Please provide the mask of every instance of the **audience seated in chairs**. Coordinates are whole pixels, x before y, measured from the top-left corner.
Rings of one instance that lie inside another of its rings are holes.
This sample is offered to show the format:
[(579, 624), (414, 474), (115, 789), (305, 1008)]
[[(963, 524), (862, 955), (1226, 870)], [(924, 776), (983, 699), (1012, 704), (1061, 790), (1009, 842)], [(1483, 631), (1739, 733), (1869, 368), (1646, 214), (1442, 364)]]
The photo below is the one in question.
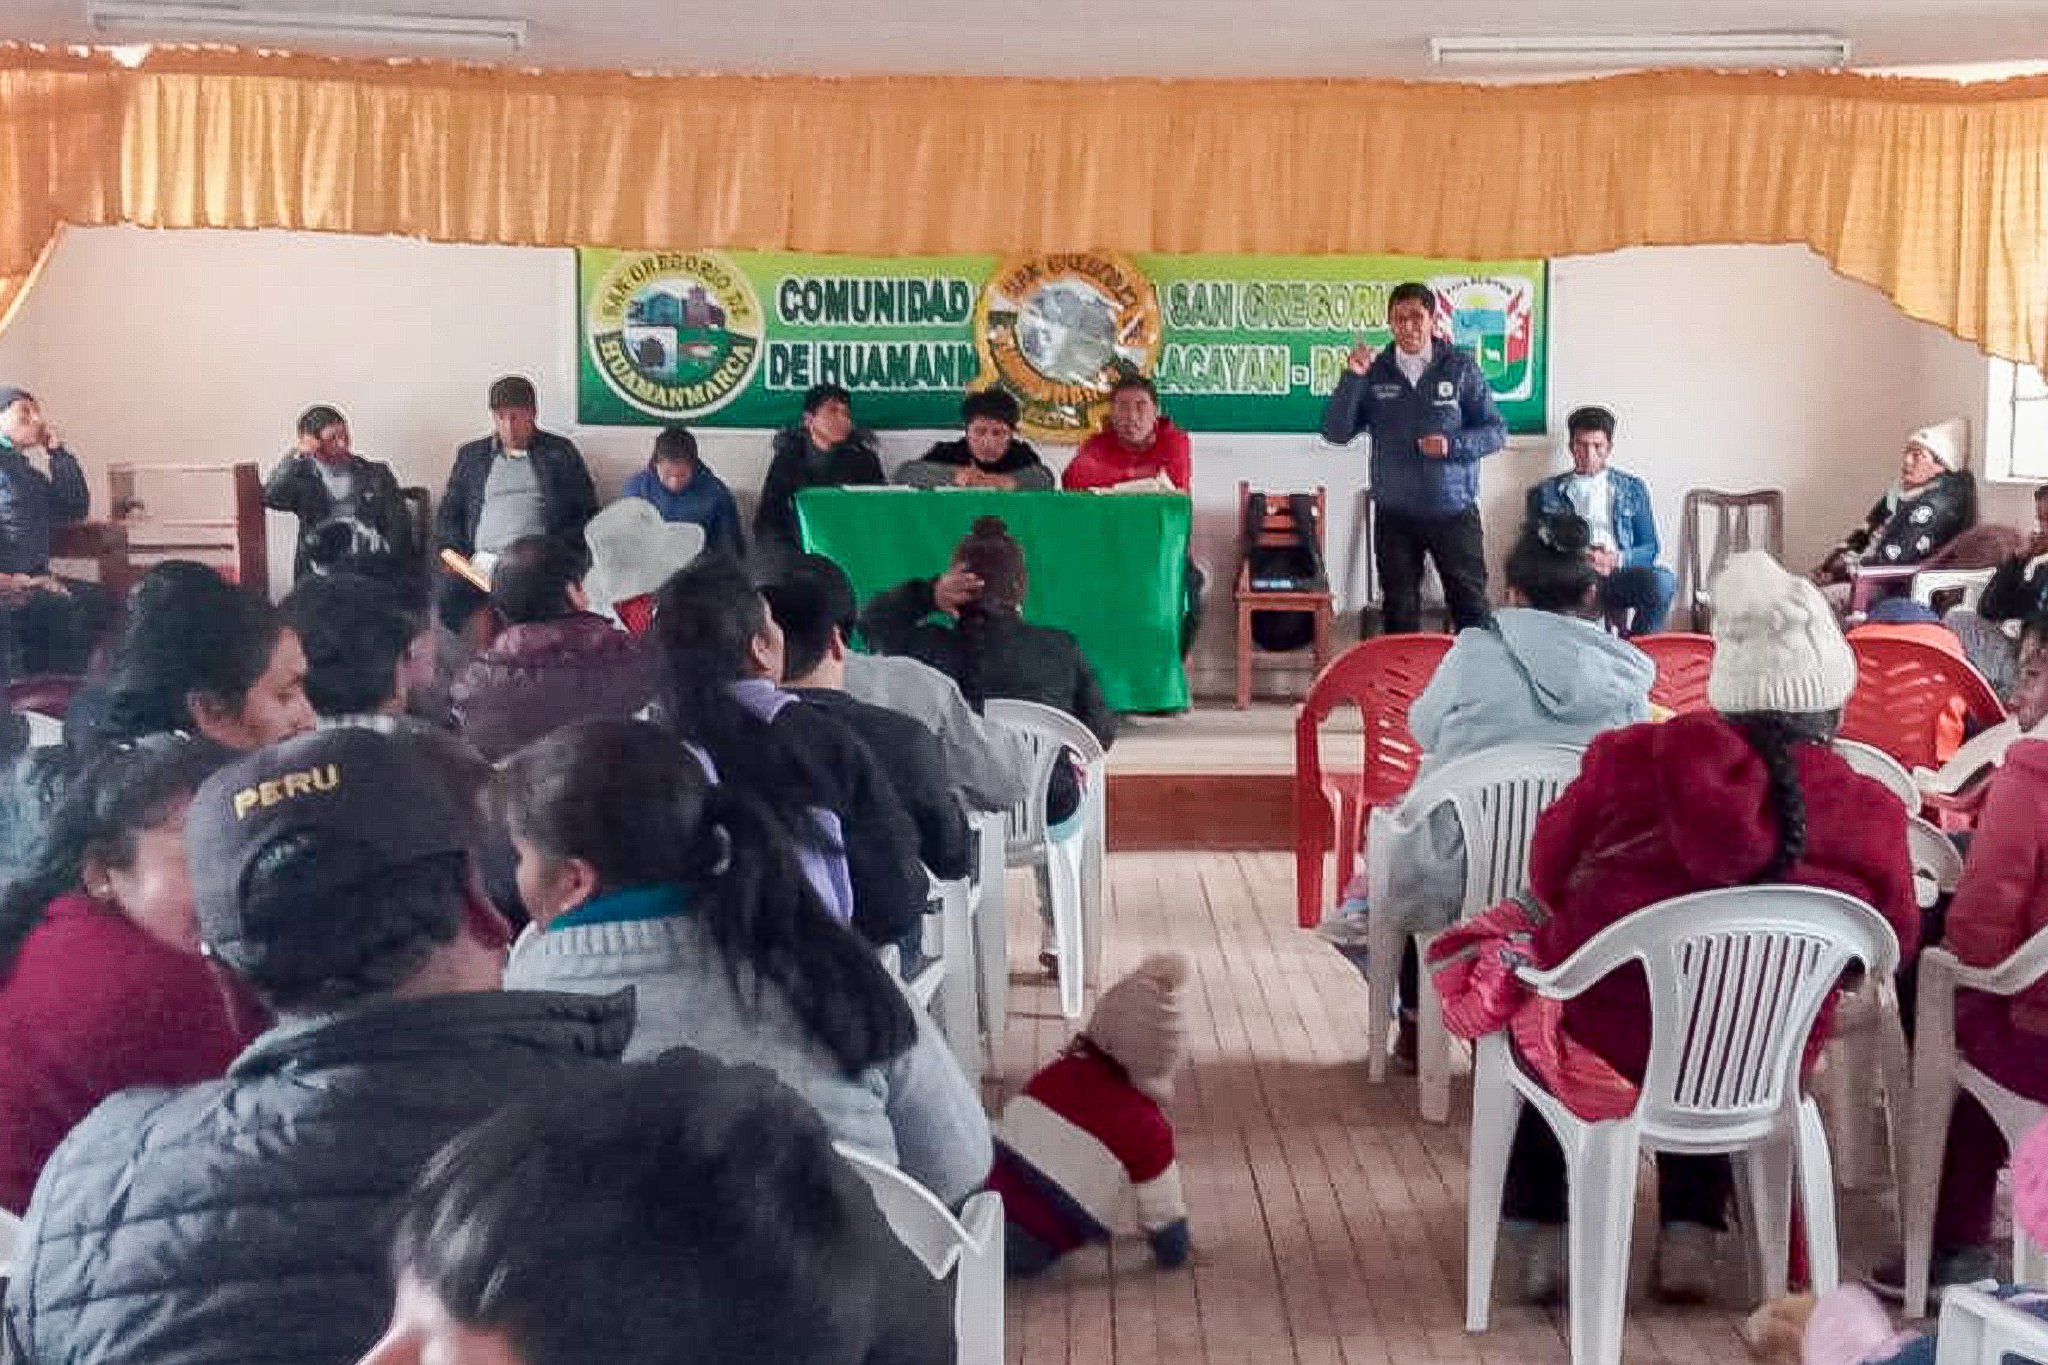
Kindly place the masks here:
[(909, 716), (855, 699), (845, 689), (846, 660), (851, 651), (839, 625), (855, 611), (851, 589), (836, 564), (818, 555), (800, 557), (789, 575), (762, 591), (784, 639), (782, 687), (841, 719), (878, 756), (886, 756), (890, 782), (918, 829), (920, 859), (933, 876), (950, 881), (967, 876), (971, 868), (970, 836), (964, 812), (952, 794), (941, 747), (930, 731)]
[(1919, 564), (1977, 522), (1977, 493), (1974, 478), (1961, 467), (1961, 422), (1946, 422), (1917, 430), (1906, 439), (1897, 480), (1873, 505), (1863, 524), (1842, 539), (1812, 576), (1839, 611), (1851, 601), (1850, 579), (1857, 568), (1889, 568)]
[(930, 881), (918, 859), (917, 830), (880, 761), (841, 720), (777, 686), (783, 670), (783, 638), (761, 595), (735, 560), (710, 555), (671, 579), (659, 596), (654, 628), (661, 664), (661, 708), (665, 723), (697, 752), (716, 781), (740, 786), (771, 807), (796, 840), (808, 874), (830, 912), (876, 946), (897, 945), (907, 965), (917, 962)]
[(45, 1167), (30, 1206), (8, 1290), (7, 1322), (19, 1359), (50, 1365), (179, 1358), (200, 1365), (259, 1359), (352, 1361), (375, 1342), (391, 1303), (378, 1249), (404, 1191), (445, 1141), (524, 1093), (551, 1090), (571, 1071), (612, 1064), (631, 1033), (630, 999), (499, 992), (507, 928), (469, 888), (473, 819), (426, 756), (400, 740), (360, 729), (302, 734), (213, 773), (190, 803), (186, 831), (201, 944), (210, 958), (250, 987), (280, 1021), (237, 1058), (229, 1077), (180, 1090), (130, 1089), (96, 1108)]
[[(2003, 961), (2048, 923), (2048, 796), (2048, 616), (2037, 614), (2024, 632), (2019, 676), (2010, 694), (2011, 713), (2023, 732), (1992, 777), (1960, 881), (1944, 918), (1943, 942), (1966, 966), (1991, 967)], [(1990, 1278), (1993, 1207), (2005, 1147), (1999, 1129), (1968, 1091), (1959, 1091), (1952, 1111), (1936, 1211), (1932, 1284), (1939, 1286)], [(1956, 1000), (1955, 1038), (1962, 1058), (2008, 1089), (2048, 1104), (2048, 986), (2037, 985), (2009, 999), (1962, 990)], [(1903, 1286), (1903, 1265), (1897, 1261), (1878, 1270), (1880, 1284)]]
[[(1640, 651), (1605, 632), (1598, 622), (1603, 580), (1590, 559), (1588, 525), (1574, 513), (1542, 515), (1525, 525), (1505, 564), (1512, 606), (1495, 613), (1491, 626), (1463, 630), (1408, 713), (1409, 727), (1425, 754), (1421, 773), (1445, 762), (1508, 744), (1557, 743), (1583, 746), (1603, 731), (1647, 721), (1654, 666)], [(1367, 875), (1361, 866), (1336, 913), (1318, 931), (1363, 970), (1370, 915), (1394, 915), (1413, 930), (1443, 926), (1456, 916), (1462, 902), (1466, 870), (1463, 836), (1454, 811), (1443, 806), (1409, 839), (1370, 853), (1391, 860), (1386, 885), (1401, 890), (1398, 904), (1374, 907), (1367, 902)], [(1401, 1026), (1397, 1035), (1397, 1059), (1406, 1068), (1415, 1061), (1416, 966), (1412, 947), (1403, 954)]]
[(522, 894), (539, 930), (522, 939), (507, 969), (507, 986), (608, 995), (630, 986), (636, 995), (636, 1018), (628, 1061), (686, 1044), (725, 1061), (763, 1065), (808, 1101), (836, 1138), (897, 1166), (955, 1207), (985, 1180), (991, 1159), (989, 1131), (978, 1097), (929, 1018), (914, 1009), (869, 946), (831, 919), (807, 882), (784, 830), (762, 803), (734, 784), (714, 784), (675, 739), (646, 721), (589, 721), (562, 730), (514, 756), (498, 780), (499, 802), (519, 852)]
[[(1854, 773), (1827, 743), (1856, 678), (1855, 660), (1817, 588), (1787, 573), (1762, 551), (1734, 556), (1714, 585), (1716, 651), (1709, 692), (1715, 710), (1619, 730), (1593, 740), (1579, 777), (1539, 819), (1530, 862), (1531, 893), (1543, 916), (1530, 951), (1539, 967), (1560, 963), (1602, 929), (1651, 903), (1694, 891), (1771, 881), (1817, 886), (1853, 894), (1875, 907), (1895, 929), (1904, 955), (1919, 941), (1919, 921), (1905, 839), (1906, 812), (1876, 781)], [(1659, 1156), (1661, 1227), (1655, 1288), (1667, 1300), (1698, 1301), (1715, 1283), (1714, 1234), (1723, 1227), (1728, 1177), (1725, 1157)], [(1523, 1248), (1523, 1296), (1543, 1302), (1558, 1296), (1563, 1262), (1564, 1166), (1555, 1138), (1540, 1118), (1527, 1110), (1516, 1134), (1504, 1209)], [(1640, 973), (1618, 973), (1564, 1006), (1563, 1027), (1627, 1078), (1641, 1079), (1648, 1055), (1649, 1007)]]
[(1944, 616), (1944, 621), (1961, 640), (1968, 659), (2002, 696), (2016, 681), (2019, 650), (2018, 638), (2021, 622), (2048, 609), (2048, 484), (2035, 489), (2036, 530), (2024, 544), (1998, 565), (1974, 607), (1957, 606)]
[(592, 716), (632, 716), (650, 703), (654, 694), (653, 660), (641, 642), (588, 610), (581, 584), (590, 562), (580, 542), (557, 536), (527, 536), (509, 545), (493, 569), (491, 603), (505, 627), (457, 676), (450, 688), (450, 701), (463, 734), (484, 758), (494, 762), (571, 721)]
[(1613, 412), (1593, 405), (1574, 410), (1567, 419), (1572, 470), (1541, 481), (1530, 489), (1527, 501), (1530, 520), (1546, 514), (1575, 513), (1589, 525), (1592, 565), (1600, 577), (1599, 606), (1629, 636), (1663, 631), (1676, 586), (1675, 574), (1656, 563), (1660, 547), (1649, 491), (1641, 478), (1608, 465), (1616, 422)]
[(90, 511), (90, 493), (79, 462), (47, 422), (35, 397), (20, 388), (0, 387), (0, 674), (83, 673), (98, 638), (111, 619), (113, 602), (98, 584), (53, 575), (50, 562), (52, 528), (84, 520)]
[(61, 1140), (98, 1102), (127, 1087), (179, 1085), (219, 1077), (253, 1034), (254, 1010), (235, 1011), (202, 957), (183, 840), (187, 809), (196, 788), (227, 756), (217, 746), (182, 735), (162, 734), (107, 752), (70, 777), (29, 863), (0, 895), (0, 1078), (0, 1210), (25, 1210), (39, 1171)]
[(651, 1065), (592, 1072), (519, 1102), (453, 1141), (434, 1159), (404, 1203), (392, 1255), (398, 1297), (387, 1334), (359, 1365), (648, 1365), (677, 1359), (727, 1365), (948, 1365), (956, 1358), (950, 1296), (897, 1239), (824, 1130), (786, 1091), (750, 1068), (721, 1066), (684, 1050)]

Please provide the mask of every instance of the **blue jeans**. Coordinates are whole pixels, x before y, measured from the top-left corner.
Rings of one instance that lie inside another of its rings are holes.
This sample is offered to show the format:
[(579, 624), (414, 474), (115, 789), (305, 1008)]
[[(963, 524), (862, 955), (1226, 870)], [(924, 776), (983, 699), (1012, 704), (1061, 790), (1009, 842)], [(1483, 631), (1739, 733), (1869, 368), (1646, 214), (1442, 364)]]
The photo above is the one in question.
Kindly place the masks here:
[(1602, 580), (1598, 601), (1605, 612), (1621, 615), (1625, 637), (1663, 631), (1676, 586), (1675, 574), (1660, 565), (1618, 568)]

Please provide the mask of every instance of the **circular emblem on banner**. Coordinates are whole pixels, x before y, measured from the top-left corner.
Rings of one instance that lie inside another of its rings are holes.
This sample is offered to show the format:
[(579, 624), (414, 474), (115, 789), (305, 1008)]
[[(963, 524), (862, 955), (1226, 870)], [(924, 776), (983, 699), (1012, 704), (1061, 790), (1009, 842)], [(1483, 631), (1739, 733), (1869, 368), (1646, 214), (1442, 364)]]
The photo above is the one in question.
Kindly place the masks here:
[(1101, 424), (1111, 386), (1124, 375), (1151, 373), (1161, 346), (1161, 313), (1152, 285), (1127, 259), (1109, 252), (1087, 252), (1038, 255), (1006, 261), (985, 286), (976, 311), (975, 342), (981, 366), (978, 388), (997, 383), (1017, 397), (1022, 410), (1020, 426), (1028, 435), (1053, 440), (1079, 440)]
[(1439, 319), (1447, 321), (1452, 342), (1470, 350), (1479, 361), (1486, 380), (1500, 398), (1528, 397), (1533, 371), (1533, 292), (1527, 279), (1496, 276), (1466, 276), (1434, 279)]
[(620, 256), (592, 289), (585, 323), (586, 343), (593, 366), (621, 400), (650, 415), (681, 420), (713, 412), (733, 399), (752, 378), (761, 357), (765, 317), (749, 280), (726, 255), (713, 251), (635, 253)]

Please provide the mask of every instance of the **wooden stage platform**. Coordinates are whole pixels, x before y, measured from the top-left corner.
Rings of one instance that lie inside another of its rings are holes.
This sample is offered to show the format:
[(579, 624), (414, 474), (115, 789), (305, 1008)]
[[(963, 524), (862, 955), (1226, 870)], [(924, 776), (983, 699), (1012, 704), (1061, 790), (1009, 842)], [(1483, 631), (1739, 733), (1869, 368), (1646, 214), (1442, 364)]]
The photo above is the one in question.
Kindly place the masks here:
[[(1168, 851), (1180, 849), (1288, 850), (1293, 847), (1291, 796), (1294, 765), (1294, 704), (1277, 702), (1259, 703), (1244, 711), (1213, 701), (1176, 716), (1127, 716), (1109, 756), (1108, 844), (1117, 851)], [(1359, 761), (1358, 714), (1346, 707), (1323, 728), (1324, 762), (1355, 767)]]

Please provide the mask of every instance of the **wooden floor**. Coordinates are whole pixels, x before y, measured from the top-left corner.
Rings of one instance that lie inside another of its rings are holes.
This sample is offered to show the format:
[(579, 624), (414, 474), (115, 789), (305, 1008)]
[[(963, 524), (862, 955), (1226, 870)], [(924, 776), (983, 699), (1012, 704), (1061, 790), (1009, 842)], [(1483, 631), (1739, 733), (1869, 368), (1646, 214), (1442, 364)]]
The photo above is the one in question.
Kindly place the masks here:
[[(1007, 1329), (1009, 1361), (1027, 1365), (1276, 1365), (1280, 1362), (1509, 1365), (1567, 1362), (1562, 1315), (1497, 1300), (1492, 1333), (1470, 1337), (1462, 1330), (1466, 1090), (1460, 1077), (1452, 1126), (1434, 1127), (1416, 1119), (1413, 1081), (1371, 1087), (1364, 1074), (1364, 983), (1326, 944), (1292, 926), (1291, 860), (1282, 853), (1115, 853), (1109, 858), (1104, 981), (1112, 981), (1154, 946), (1185, 951), (1193, 968), (1185, 1002), (1193, 1058), (1173, 1108), (1196, 1253), (1190, 1268), (1157, 1272), (1142, 1240), (1075, 1254), (1039, 1280), (1012, 1281)], [(1729, 1301), (1701, 1310), (1660, 1308), (1642, 1294), (1653, 1216), (1646, 1206), (1638, 1216), (1637, 1273), (1625, 1349), (1627, 1365), (1712, 1365), (1749, 1360), (1735, 1330), (1746, 1310), (1739, 1247), (1724, 1248)], [(1013, 983), (1009, 1029), (987, 1089), (992, 1111), (1072, 1034), (1036, 965), (1037, 930), (1029, 882), (1012, 873), (1010, 892)], [(1872, 1199), (1844, 1203), (1845, 1272), (1862, 1267), (1874, 1250), (1855, 1241), (1859, 1225), (1889, 1240), (1889, 1220)]]

